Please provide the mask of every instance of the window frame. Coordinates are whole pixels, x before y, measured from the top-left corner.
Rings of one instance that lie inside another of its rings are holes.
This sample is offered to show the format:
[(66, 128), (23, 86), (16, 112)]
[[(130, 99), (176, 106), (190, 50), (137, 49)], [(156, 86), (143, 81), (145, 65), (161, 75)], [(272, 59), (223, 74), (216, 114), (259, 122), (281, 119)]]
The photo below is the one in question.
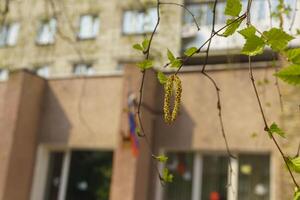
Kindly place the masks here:
[[(94, 40), (96, 40), (99, 34), (101, 27), (101, 20), (99, 14), (91, 13), (84, 13), (79, 16), (79, 22), (78, 31), (76, 35), (76, 39), (79, 41)], [(94, 29), (95, 24), (95, 20), (98, 20), (98, 24), (100, 24), (98, 26), (97, 33), (94, 35), (90, 37), (82, 37), (80, 36), (81, 28), (81, 23), (82, 17), (84, 17), (85, 16), (91, 16), (93, 20), (93, 25), (92, 25)]]
[[(123, 9), (122, 13), (121, 17), (122, 16), (121, 32), (122, 36), (141, 36), (146, 34), (147, 35), (151, 34), (153, 30), (146, 31), (140, 32), (142, 33), (138, 32), (127, 33), (124, 31), (125, 17), (125, 13), (128, 12), (136, 12), (145, 14), (148, 11), (146, 10), (155, 9), (156, 11), (156, 7), (154, 5), (150, 5), (152, 6), (149, 6), (145, 9), (131, 9), (129, 8)], [(158, 30), (155, 32), (158, 33)], [(145, 16), (142, 17), (145, 18)], [(144, 26), (143, 24), (142, 26)]]
[(6, 68), (0, 68), (0, 82), (6, 82), (9, 78), (9, 76), (10, 70)]
[[(0, 45), (0, 48), (4, 48), (13, 47), (17, 46), (20, 32), (21, 24), (19, 21), (9, 21), (11, 22), (7, 22), (1, 27), (0, 28), (0, 35), (2, 31), (2, 28), (5, 28), (6, 29), (5, 32), (3, 45)], [(17, 28), (16, 37), (14, 43), (10, 45), (8, 41), (11, 33), (11, 30), (14, 24), (15, 26), (16, 24)]]
[[(40, 19), (38, 23), (38, 26), (36, 34), (35, 43), (38, 46), (50, 46), (55, 45), (56, 41), (56, 37), (58, 25), (58, 21), (56, 17), (50, 17), (48, 18)], [(52, 21), (50, 20), (55, 20), (55, 29), (53, 35), (53, 41), (41, 42), (41, 38), (40, 33), (43, 27), (47, 25), (51, 28), (50, 22)]]
[[(269, 164), (268, 168), (269, 172), (269, 200), (274, 199), (274, 193), (273, 195), (274, 187), (274, 178), (272, 178), (272, 174), (274, 174), (274, 168), (272, 167), (274, 162), (274, 156), (269, 152), (239, 152), (233, 155), (237, 157), (237, 159), (231, 158), (230, 159), (232, 170), (230, 174), (230, 169), (228, 165), (228, 179), (231, 179), (231, 187), (227, 187), (227, 200), (238, 200), (238, 191), (239, 185), (238, 187), (239, 182), (238, 177), (239, 179), (239, 170), (240, 165), (239, 160), (239, 156), (252, 155), (258, 156), (262, 155), (264, 156), (268, 156), (269, 160)], [(223, 152), (197, 152), (199, 151), (193, 152), (192, 150), (193, 156), (193, 168), (192, 191), (192, 196), (191, 200), (200, 200), (202, 197), (202, 189), (203, 191), (202, 183), (203, 179), (202, 175), (203, 171), (203, 156), (227, 156), (227, 154)], [(160, 189), (160, 182), (159, 179), (156, 183), (156, 189), (155, 200), (163, 200), (164, 196), (164, 190)], [(162, 170), (167, 165), (163, 164), (159, 164), (159, 169)], [(176, 151), (169, 151), (169, 153), (176, 153)], [(163, 153), (167, 151), (159, 151)], [(186, 153), (190, 153), (190, 151), (186, 151)]]
[[(91, 62), (85, 62), (87, 63), (81, 62), (77, 62), (79, 63), (73, 63), (72, 70), (72, 75), (76, 77), (92, 76), (94, 76), (96, 74), (95, 69), (93, 66), (93, 63)], [(86, 73), (78, 74), (76, 74), (76, 67), (80, 65), (85, 65), (86, 67)], [(88, 71), (90, 70), (93, 70), (93, 72)]]

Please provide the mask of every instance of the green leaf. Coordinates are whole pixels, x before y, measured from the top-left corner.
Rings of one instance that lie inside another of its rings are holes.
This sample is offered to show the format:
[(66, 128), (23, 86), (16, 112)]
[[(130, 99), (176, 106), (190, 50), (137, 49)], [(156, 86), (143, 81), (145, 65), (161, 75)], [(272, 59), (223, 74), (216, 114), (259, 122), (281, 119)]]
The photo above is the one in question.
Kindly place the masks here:
[(143, 61), (137, 64), (137, 65), (140, 69), (145, 70), (153, 67), (153, 61), (148, 59), (147, 59)]
[(145, 39), (144, 40), (142, 43), (143, 50), (146, 51), (148, 48), (150, 43), (150, 39), (149, 41), (147, 38)]
[(290, 84), (296, 85), (300, 85), (300, 65), (294, 64), (291, 65), (287, 67), (282, 68), (280, 71), (275, 74), (275, 76), (279, 77), (280, 79)]
[(191, 47), (187, 49), (186, 49), (184, 53), (184, 55), (188, 56), (189, 57), (196, 53), (198, 50), (198, 48), (196, 47)]
[(228, 25), (225, 31), (222, 35), (222, 36), (227, 37), (235, 33), (235, 32), (239, 27), (242, 21), (243, 20), (229, 19), (226, 21), (226, 25)]
[(242, 9), (242, 5), (241, 0), (227, 0), (225, 11), (225, 15), (234, 16), (239, 16), (240, 13)]
[(168, 159), (169, 158), (163, 155), (158, 155), (160, 156), (154, 156), (154, 160), (155, 159), (160, 162), (165, 163), (166, 163)]
[(162, 176), (163, 181), (167, 183), (169, 183), (173, 181), (173, 175), (168, 172), (170, 171), (166, 168), (164, 168)]
[(294, 195), (293, 200), (300, 200), (300, 192), (298, 188), (296, 188), (295, 191)]
[(246, 39), (246, 42), (242, 50), (242, 53), (246, 55), (253, 56), (263, 53), (264, 48), (265, 44), (264, 40), (263, 40), (259, 37), (255, 35), (252, 35)]
[(238, 32), (246, 39), (255, 35), (256, 31), (256, 28), (254, 26), (250, 26), (246, 28), (239, 31)]
[(275, 133), (282, 137), (285, 137), (285, 132), (280, 128), (278, 126), (274, 121), (269, 128), (269, 133), (272, 135)]
[(168, 49), (167, 51), (167, 55), (170, 62), (174, 61), (176, 59), (172, 52)]
[(291, 49), (287, 51), (286, 52), (286, 56), (287, 56), (289, 61), (293, 62), (295, 64), (300, 64), (300, 48), (294, 48), (296, 49)]
[(164, 73), (159, 71), (157, 74), (157, 77), (159, 81), (161, 84), (165, 84), (167, 81), (167, 77)]
[(288, 158), (290, 157), (286, 158), (288, 164), (291, 170), (295, 171), (296, 173), (300, 173), (300, 157), (292, 158)]
[(265, 31), (263, 34), (263, 35), (266, 39), (266, 43), (275, 51), (279, 51), (284, 50), (287, 46), (288, 42), (295, 38), (294, 37), (288, 34), (281, 29), (279, 28), (271, 28), (269, 31)]
[(142, 46), (139, 44), (135, 44), (134, 43), (133, 48), (139, 51), (143, 51), (144, 50)]
[(178, 59), (176, 59), (171, 62), (171, 67), (175, 68), (179, 68), (182, 64), (182, 60)]

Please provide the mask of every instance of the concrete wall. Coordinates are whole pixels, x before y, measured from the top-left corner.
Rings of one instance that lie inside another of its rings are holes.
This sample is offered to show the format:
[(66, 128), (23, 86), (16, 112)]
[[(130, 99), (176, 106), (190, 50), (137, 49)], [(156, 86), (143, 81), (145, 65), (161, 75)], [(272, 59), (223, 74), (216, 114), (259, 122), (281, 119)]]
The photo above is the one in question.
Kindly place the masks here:
[(5, 93), (2, 97), (5, 100), (2, 106), (0, 118), (1, 118), (0, 129), (1, 136), (0, 147), (1, 156), (0, 173), (0, 199), (4, 200), (29, 199), (34, 165), (37, 142), (37, 136), (38, 132), (41, 106), (42, 104), (45, 81), (38, 77), (29, 73), (20, 72), (12, 74), (11, 80), (7, 83), (7, 89)]
[(119, 116), (122, 111), (121, 102), (122, 77), (118, 76), (112, 77), (84, 78), (72, 79), (52, 80), (48, 81), (47, 89), (45, 94), (43, 110), (43, 115), (41, 121), (40, 136), (39, 140), (41, 144), (57, 146), (62, 146), (74, 148), (91, 148), (114, 149), (116, 146), (118, 132)]

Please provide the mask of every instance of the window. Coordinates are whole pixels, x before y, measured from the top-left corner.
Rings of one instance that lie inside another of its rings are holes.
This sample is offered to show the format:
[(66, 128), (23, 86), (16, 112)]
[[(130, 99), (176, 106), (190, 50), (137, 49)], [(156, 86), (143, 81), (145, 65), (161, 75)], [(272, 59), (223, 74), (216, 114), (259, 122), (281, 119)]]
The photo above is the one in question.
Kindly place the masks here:
[(89, 39), (94, 38), (97, 36), (100, 26), (100, 21), (98, 17), (97, 16), (89, 15), (82, 15), (80, 19), (80, 28), (79, 33), (78, 35), (79, 39)]
[(50, 20), (46, 20), (42, 21), (38, 30), (37, 40), (36, 38), (36, 40), (37, 44), (44, 45), (53, 44), (55, 40), (56, 27), (56, 23), (57, 23), (55, 18), (51, 18)]
[(75, 64), (73, 68), (73, 74), (78, 76), (87, 75), (93, 75), (94, 73), (94, 69), (91, 64), (81, 63), (77, 63), (79, 64)]
[(152, 32), (155, 26), (157, 18), (157, 12), (156, 8), (150, 8), (145, 11), (132, 11), (132, 10), (124, 12), (123, 21), (123, 33), (126, 34), (140, 34)]
[(0, 28), (0, 47), (11, 46), (17, 45), (16, 44), (17, 42), (20, 25), (19, 23), (15, 22), (13, 23), (12, 23), (5, 25)]
[(8, 80), (9, 76), (9, 70), (7, 69), (0, 69), (0, 81), (4, 81)]
[[(214, 154), (206, 154), (202, 155), (198, 153), (170, 153), (167, 167), (174, 176), (175, 181), (171, 184), (166, 185), (162, 200), (190, 200), (194, 199), (201, 200), (208, 200), (212, 199), (225, 200), (270, 200), (270, 159), (268, 155), (244, 154), (237, 155), (238, 159), (231, 159), (229, 164), (229, 159), (226, 155)], [(230, 163), (233, 171), (230, 173)], [(227, 185), (231, 183), (229, 188)]]
[(66, 199), (67, 200), (81, 200), (85, 199), (92, 200), (109, 200), (109, 193), (112, 170), (112, 152), (88, 151), (71, 151), (65, 152), (59, 151), (61, 152), (50, 152), (50, 156), (48, 164), (48, 170), (44, 195), (43, 199), (48, 200)]
[(192, 188), (193, 166), (193, 154), (191, 153), (174, 153), (169, 156), (169, 162), (168, 160), (169, 165), (167, 166), (170, 171), (175, 177), (176, 182), (175, 180), (172, 184), (167, 184), (166, 187), (166, 191), (164, 196), (164, 200), (187, 200), (191, 199), (192, 193)]
[(48, 78), (49, 76), (49, 66), (45, 65), (45, 66), (36, 67), (35, 71), (37, 75), (42, 77), (44, 78)]

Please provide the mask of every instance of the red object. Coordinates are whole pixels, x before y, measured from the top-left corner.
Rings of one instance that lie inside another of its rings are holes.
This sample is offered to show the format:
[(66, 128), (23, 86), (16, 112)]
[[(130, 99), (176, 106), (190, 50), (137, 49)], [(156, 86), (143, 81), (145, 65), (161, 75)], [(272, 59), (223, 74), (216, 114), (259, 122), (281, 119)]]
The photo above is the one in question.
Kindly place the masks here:
[(210, 200), (220, 200), (220, 196), (218, 192), (211, 192), (210, 195)]

